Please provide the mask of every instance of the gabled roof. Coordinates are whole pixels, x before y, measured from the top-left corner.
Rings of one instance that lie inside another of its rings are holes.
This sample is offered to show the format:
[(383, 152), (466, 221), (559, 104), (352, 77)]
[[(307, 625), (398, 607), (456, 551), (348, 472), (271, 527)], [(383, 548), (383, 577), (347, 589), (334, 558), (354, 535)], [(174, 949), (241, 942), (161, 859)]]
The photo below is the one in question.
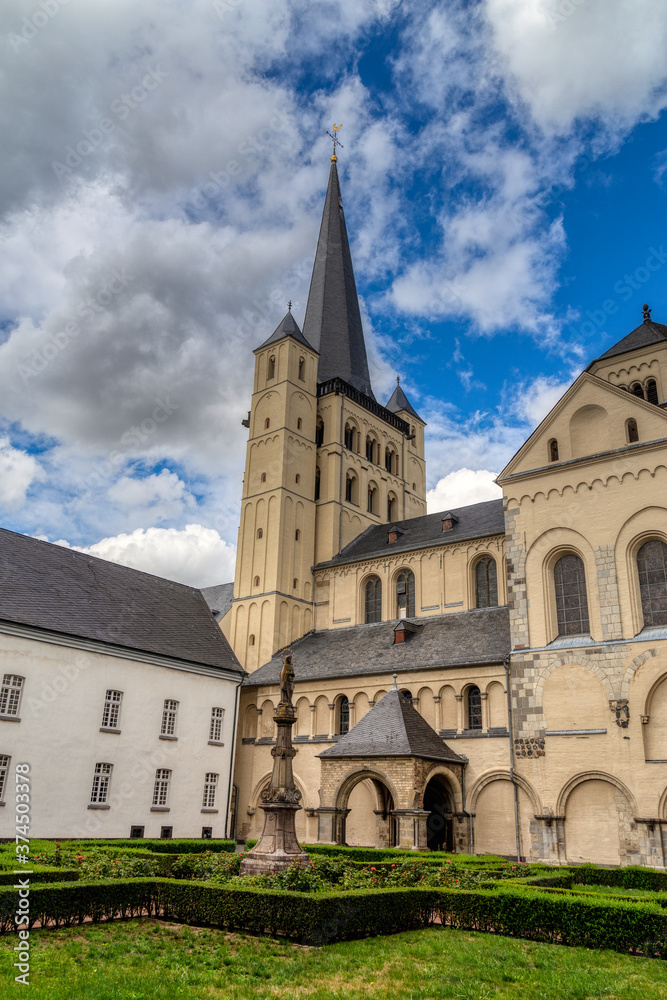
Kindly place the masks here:
[(373, 398), (362, 325), (336, 164), (332, 161), (325, 203), (311, 281), (303, 329), (304, 336), (319, 354), (318, 379), (320, 384), (338, 376), (363, 393)]
[(0, 621), (180, 660), (243, 674), (242, 669), (199, 590), (61, 546), (0, 529)]
[(667, 342), (667, 326), (652, 321), (648, 319), (619, 341), (588, 366), (588, 370), (600, 361), (649, 346), (653, 344)]
[[(445, 512), (424, 515), (389, 524), (373, 525), (360, 534), (332, 559), (318, 564), (317, 568), (355, 562), (364, 559), (439, 545), (445, 545), (468, 539), (505, 533), (503, 502), (501, 498), (447, 511), (457, 519), (450, 530), (443, 532), (442, 525)], [(390, 530), (398, 530), (400, 534), (396, 542), (390, 543), (388, 537)]]
[(224, 617), (231, 607), (233, 600), (233, 582), (201, 588), (201, 592), (212, 613), (218, 622)]
[(274, 332), (267, 340), (263, 342), (257, 350), (260, 350), (283, 339), (288, 335), (311, 350), (315, 350), (303, 335), (290, 310), (288, 312)]
[(382, 757), (410, 757), (464, 764), (464, 760), (447, 746), (410, 703), (396, 688), (386, 694), (361, 720), (332, 746), (317, 756), (325, 759), (355, 757), (371, 758)]
[(399, 383), (397, 385), (392, 395), (386, 405), (386, 409), (396, 413), (403, 411), (407, 412), (423, 423), (424, 422), (411, 405)]
[[(510, 650), (509, 611), (506, 606), (431, 616), (415, 619), (421, 627), (403, 643), (394, 643), (394, 631), (397, 621), (310, 632), (292, 644), (296, 682), (382, 674), (403, 673), (414, 670), (494, 663), (501, 663)], [(275, 684), (279, 681), (281, 666), (280, 651), (272, 659), (246, 678), (243, 684), (250, 687)]]

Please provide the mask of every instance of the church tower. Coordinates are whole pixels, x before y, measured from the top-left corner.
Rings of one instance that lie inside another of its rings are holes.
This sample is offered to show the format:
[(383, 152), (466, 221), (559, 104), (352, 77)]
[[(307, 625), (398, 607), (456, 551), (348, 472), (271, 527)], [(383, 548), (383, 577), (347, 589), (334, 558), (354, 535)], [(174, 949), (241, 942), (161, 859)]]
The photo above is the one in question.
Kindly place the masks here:
[(426, 514), (423, 423), (398, 385), (386, 407), (378, 403), (373, 393), (337, 170), (337, 157), (333, 155), (303, 328), (301, 332), (290, 311), (270, 338), (257, 349), (238, 546), (234, 596), (228, 633), (234, 651), (245, 669), (251, 672), (269, 660), (275, 652), (314, 628), (316, 604), (327, 604), (327, 594), (314, 594), (312, 567), (335, 556), (367, 527)]

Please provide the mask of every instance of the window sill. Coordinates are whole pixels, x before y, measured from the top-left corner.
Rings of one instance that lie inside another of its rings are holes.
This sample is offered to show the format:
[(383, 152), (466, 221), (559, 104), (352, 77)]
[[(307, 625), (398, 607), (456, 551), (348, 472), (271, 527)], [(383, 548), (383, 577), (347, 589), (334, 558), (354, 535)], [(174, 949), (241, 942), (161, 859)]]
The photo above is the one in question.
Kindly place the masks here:
[(101, 726), (99, 731), (104, 733), (119, 734), (121, 733), (121, 730), (116, 728)]
[(209, 740), (207, 745), (222, 747), (224, 747), (224, 742), (220, 741), (213, 740)]
[(164, 734), (160, 734), (158, 739), (169, 741), (177, 741), (178, 737), (171, 735)]
[(0, 721), (4, 721), (11, 722), (20, 723), (21, 720), (19, 716), (9, 715), (2, 714), (0, 717)]
[(87, 807), (90, 810), (110, 810), (110, 804), (97, 803), (89, 803)]
[(170, 811), (170, 807), (164, 806), (151, 806), (150, 811), (153, 812), (168, 812)]
[(567, 730), (545, 731), (545, 736), (578, 736), (600, 734), (606, 734), (608, 729), (604, 728), (605, 729), (589, 729)]
[(216, 808), (212, 808), (204, 807), (201, 809), (201, 813), (206, 814), (216, 814), (220, 811)]

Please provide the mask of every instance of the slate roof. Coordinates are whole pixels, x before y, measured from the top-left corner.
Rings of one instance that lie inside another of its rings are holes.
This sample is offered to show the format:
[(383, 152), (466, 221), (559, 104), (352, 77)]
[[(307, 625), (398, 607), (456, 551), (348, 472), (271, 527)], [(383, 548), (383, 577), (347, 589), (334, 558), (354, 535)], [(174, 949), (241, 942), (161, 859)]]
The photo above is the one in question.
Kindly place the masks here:
[[(389, 622), (310, 632), (292, 644), (296, 682), (351, 677), (426, 669), (502, 662), (510, 650), (509, 609), (501, 607), (447, 614), (414, 619), (421, 627), (403, 643), (393, 644), (393, 631), (397, 623)], [(278, 683), (282, 661), (278, 651), (270, 661), (244, 679), (244, 686), (253, 687)]]
[(392, 395), (386, 405), (386, 408), (392, 412), (397, 413), (401, 411), (406, 411), (423, 423), (422, 419), (416, 412), (410, 403), (399, 383), (397, 385)]
[(312, 347), (303, 334), (290, 311), (288, 312), (270, 337), (259, 346), (258, 351), (269, 345), (277, 342), (281, 340), (286, 336), (290, 336), (297, 341), (312, 350)]
[(336, 164), (332, 161), (324, 208), (303, 326), (303, 335), (320, 355), (318, 370), (318, 382), (322, 383), (336, 377), (341, 378), (365, 394), (373, 398), (362, 325)]
[(224, 617), (231, 607), (233, 600), (233, 582), (201, 588), (202, 594), (213, 614), (218, 622)]
[(177, 659), (239, 673), (243, 671), (199, 590), (54, 544), (0, 529), (0, 620), (129, 649)]
[(421, 716), (410, 702), (402, 696), (397, 689), (393, 689), (384, 696), (366, 715), (331, 747), (319, 754), (320, 758), (329, 759), (355, 757), (371, 758), (380, 757), (418, 757), (424, 759), (464, 764), (464, 760), (449, 748)]
[(667, 326), (649, 320), (644, 322), (630, 333), (610, 348), (602, 355), (590, 364), (588, 368), (602, 360), (636, 350), (654, 344), (667, 341)]
[[(360, 534), (332, 559), (318, 564), (318, 568), (355, 562), (373, 557), (439, 545), (444, 545), (469, 539), (505, 533), (502, 498), (441, 512), (380, 525), (373, 525)], [(442, 521), (446, 514), (453, 514), (458, 520), (449, 531), (442, 531)], [(389, 527), (398, 528), (401, 533), (396, 542), (388, 543)]]

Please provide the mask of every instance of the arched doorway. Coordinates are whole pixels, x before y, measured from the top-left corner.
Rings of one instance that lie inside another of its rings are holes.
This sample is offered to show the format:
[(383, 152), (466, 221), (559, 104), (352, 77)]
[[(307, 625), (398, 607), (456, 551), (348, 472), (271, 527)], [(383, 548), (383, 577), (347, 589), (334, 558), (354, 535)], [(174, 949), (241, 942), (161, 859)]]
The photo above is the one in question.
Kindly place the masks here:
[(340, 826), (340, 843), (350, 846), (374, 846), (382, 848), (397, 846), (398, 840), (397, 822), (393, 814), (395, 807), (393, 795), (389, 788), (380, 777), (365, 771), (351, 777), (341, 791), (338, 798), (338, 808), (343, 811)]
[(442, 850), (449, 851), (453, 850), (452, 798), (447, 780), (442, 775), (435, 775), (427, 784), (424, 794), (423, 809), (430, 813), (426, 821), (427, 835), (427, 846), (429, 850)]

